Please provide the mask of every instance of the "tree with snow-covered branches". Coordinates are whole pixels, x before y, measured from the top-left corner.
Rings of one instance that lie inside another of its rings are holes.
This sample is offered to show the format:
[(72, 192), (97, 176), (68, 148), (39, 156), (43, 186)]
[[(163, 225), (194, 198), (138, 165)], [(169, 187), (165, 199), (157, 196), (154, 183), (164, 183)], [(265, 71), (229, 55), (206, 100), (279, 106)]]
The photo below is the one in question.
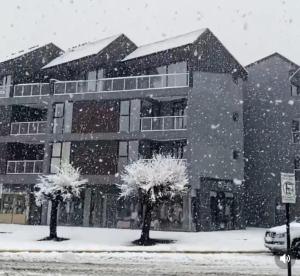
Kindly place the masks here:
[(70, 199), (73, 197), (79, 197), (83, 185), (87, 183), (87, 179), (81, 179), (80, 172), (79, 168), (75, 168), (69, 163), (62, 163), (61, 167), (57, 169), (57, 174), (39, 175), (39, 182), (35, 186), (35, 195), (36, 203), (40, 206), (44, 202), (51, 201), (50, 231), (50, 235), (44, 240), (54, 240), (59, 241), (64, 239), (57, 237), (57, 219), (58, 207), (59, 203)]
[(124, 170), (121, 176), (122, 183), (119, 187), (121, 191), (119, 196), (124, 198), (133, 197), (139, 197), (145, 209), (144, 211), (142, 231), (141, 236), (137, 243), (141, 245), (146, 245), (154, 243), (149, 236), (153, 208), (160, 202), (171, 199), (177, 194), (181, 194), (185, 192), (188, 184), (188, 180), (186, 164), (183, 160), (175, 159), (170, 156), (156, 155), (152, 159), (144, 160), (141, 159), (125, 166)]

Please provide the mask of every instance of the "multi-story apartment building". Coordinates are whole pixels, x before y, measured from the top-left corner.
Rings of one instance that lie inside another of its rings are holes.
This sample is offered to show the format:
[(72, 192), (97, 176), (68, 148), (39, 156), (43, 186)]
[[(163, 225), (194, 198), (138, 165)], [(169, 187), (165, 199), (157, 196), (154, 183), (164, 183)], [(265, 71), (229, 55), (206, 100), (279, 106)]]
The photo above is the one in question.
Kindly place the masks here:
[[(59, 223), (69, 225), (133, 228), (139, 226), (143, 206), (135, 199), (119, 200), (116, 183), (120, 183), (119, 175), (125, 165), (139, 158), (148, 159), (156, 153), (170, 154), (174, 157), (187, 160), (190, 188), (187, 194), (159, 206), (154, 214), (154, 229), (195, 230), (235, 229), (244, 227), (243, 214), (244, 191), (243, 124), (243, 84), (248, 74), (209, 29), (202, 29), (194, 32), (138, 47), (123, 34), (73, 48), (54, 59), (40, 70), (40, 77), (48, 81), (49, 96), (25, 92), (26, 83), (22, 87), (20, 94), (16, 94), (19, 86), (15, 86), (15, 95), (19, 95), (23, 103), (42, 102), (45, 107), (38, 111), (23, 109), (15, 96), (5, 100), (16, 108), (15, 115), (4, 116), (10, 133), (2, 134), (3, 148), (2, 172), (3, 186), (34, 184), (38, 173), (54, 173), (56, 167), (65, 160), (80, 168), (88, 183), (80, 198), (61, 205), (59, 209)], [(41, 211), (31, 201), (28, 221), (33, 222), (47, 223), (49, 208), (43, 206)], [(14, 118), (22, 114), (37, 122), (26, 125), (24, 131), (22, 123), (13, 125)], [(40, 121), (46, 121), (43, 134), (39, 133)], [(23, 144), (8, 146), (12, 138)], [(41, 85), (30, 85), (32, 92)]]
[[(63, 51), (50, 42), (49, 44), (42, 46), (35, 46), (27, 50), (12, 54), (0, 62), (0, 153), (1, 151), (0, 164), (0, 222), (11, 223), (33, 223), (36, 216), (36, 208), (29, 208), (34, 199), (31, 194), (32, 186), (36, 180), (36, 173), (43, 172), (43, 165), (42, 161), (44, 154), (44, 147), (43, 143), (45, 130), (47, 123), (46, 112), (48, 107), (47, 96), (50, 90), (48, 84), (43, 84), (43, 80), (40, 69), (59, 55)], [(40, 84), (35, 86), (35, 82)]]
[(249, 225), (266, 227), (274, 225), (283, 224), (285, 216), (285, 206), (281, 204), (280, 173), (283, 172), (291, 173), (295, 172), (298, 196), (296, 205), (291, 205), (292, 216), (299, 216), (300, 206), (299, 194), (300, 186), (299, 164), (300, 156), (300, 129), (299, 120), (300, 112), (298, 71), (295, 73), (299, 66), (281, 55), (277, 53), (275, 53), (247, 66), (248, 78), (244, 91), (244, 116), (245, 148), (245, 181), (247, 193), (247, 220)]

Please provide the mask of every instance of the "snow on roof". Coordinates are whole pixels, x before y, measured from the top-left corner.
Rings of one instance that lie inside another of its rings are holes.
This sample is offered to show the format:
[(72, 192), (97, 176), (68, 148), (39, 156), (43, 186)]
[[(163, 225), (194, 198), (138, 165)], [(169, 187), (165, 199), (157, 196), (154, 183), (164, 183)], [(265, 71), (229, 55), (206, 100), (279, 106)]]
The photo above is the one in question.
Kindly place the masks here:
[(92, 42), (89, 42), (72, 48), (68, 50), (60, 56), (56, 58), (49, 63), (43, 67), (43, 69), (52, 67), (58, 65), (62, 64), (76, 60), (93, 55), (97, 54), (105, 48), (116, 39), (121, 35), (116, 35), (110, 37)]
[(45, 46), (50, 44), (49, 42), (48, 44), (40, 45), (42, 46), (36, 45), (31, 47), (25, 50), (22, 50), (11, 54), (6, 56), (6, 57), (1, 58), (0, 61), (0, 62), (4, 62), (15, 59), (29, 53), (34, 51)]
[(189, 33), (177, 36), (160, 41), (154, 43), (143, 45), (139, 47), (134, 51), (122, 60), (124, 61), (156, 53), (170, 49), (176, 48), (182, 46), (194, 43), (199, 37), (202, 34), (208, 29), (205, 28), (203, 29), (197, 30)]

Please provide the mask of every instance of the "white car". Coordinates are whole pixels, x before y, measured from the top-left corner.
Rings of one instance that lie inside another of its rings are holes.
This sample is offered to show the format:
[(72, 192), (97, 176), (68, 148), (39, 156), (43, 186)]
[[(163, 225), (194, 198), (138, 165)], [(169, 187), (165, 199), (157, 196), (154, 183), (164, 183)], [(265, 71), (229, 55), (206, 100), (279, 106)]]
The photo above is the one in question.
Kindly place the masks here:
[[(280, 225), (282, 226), (277, 226), (269, 229), (266, 231), (264, 240), (265, 242), (265, 247), (267, 247), (273, 253), (284, 253), (286, 250), (287, 245), (286, 244), (286, 225)], [(300, 252), (300, 218), (296, 218), (296, 220), (290, 223), (290, 226), (291, 248), (295, 254), (299, 254)]]

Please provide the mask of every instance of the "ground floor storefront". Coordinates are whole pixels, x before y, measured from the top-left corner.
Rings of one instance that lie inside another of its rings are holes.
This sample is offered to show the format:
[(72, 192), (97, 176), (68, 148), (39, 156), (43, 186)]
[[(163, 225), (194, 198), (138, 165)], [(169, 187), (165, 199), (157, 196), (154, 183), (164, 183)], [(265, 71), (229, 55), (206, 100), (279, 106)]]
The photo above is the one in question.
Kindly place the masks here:
[[(190, 190), (183, 196), (178, 196), (168, 201), (158, 204), (153, 210), (151, 226), (153, 230), (176, 231), (203, 231), (226, 230), (241, 229), (245, 227), (243, 216), (243, 188), (237, 185), (231, 180), (209, 179), (205, 178), (201, 180), (200, 189)], [(132, 229), (137, 229), (141, 228), (144, 209), (143, 205), (138, 198), (124, 199), (119, 199), (119, 191), (115, 185), (102, 185), (87, 185), (82, 191), (80, 197), (60, 204), (58, 212), (58, 225), (73, 226), (98, 227)], [(49, 224), (50, 218), (51, 203), (47, 203), (40, 207), (36, 206), (33, 193), (33, 185), (15, 185), (3, 184), (1, 189), (0, 204), (0, 223), (27, 224)]]

